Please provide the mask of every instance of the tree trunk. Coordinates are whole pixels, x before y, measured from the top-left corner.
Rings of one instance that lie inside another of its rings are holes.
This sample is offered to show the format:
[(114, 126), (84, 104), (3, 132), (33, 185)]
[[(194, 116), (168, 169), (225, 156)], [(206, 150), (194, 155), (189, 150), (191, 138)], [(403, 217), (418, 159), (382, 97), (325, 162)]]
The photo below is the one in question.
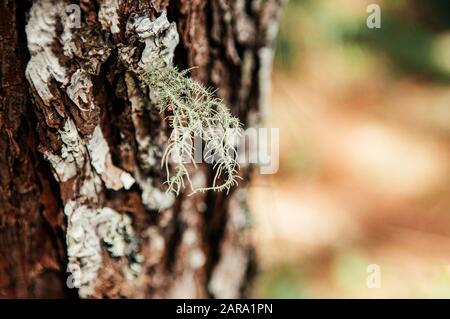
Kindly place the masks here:
[[(242, 182), (228, 193), (210, 191), (189, 196), (189, 188), (177, 196), (165, 193), (165, 171), (161, 169), (160, 162), (170, 131), (166, 120), (149, 97), (148, 89), (140, 85), (139, 77), (155, 56), (172, 62), (181, 69), (195, 66), (190, 75), (196, 80), (218, 89), (216, 93), (247, 127), (258, 125), (264, 113), (272, 59), (272, 44), (282, 0), (156, 0), (150, 1), (116, 0), (78, 1), (48, 0), (24, 1), (3, 0), (0, 9), (0, 91), (0, 297), (140, 297), (225, 298), (245, 296), (255, 263), (246, 198), (246, 189), (251, 173), (249, 166), (241, 169)], [(214, 170), (206, 164), (191, 171), (191, 177), (198, 186), (209, 186), (214, 176)]]

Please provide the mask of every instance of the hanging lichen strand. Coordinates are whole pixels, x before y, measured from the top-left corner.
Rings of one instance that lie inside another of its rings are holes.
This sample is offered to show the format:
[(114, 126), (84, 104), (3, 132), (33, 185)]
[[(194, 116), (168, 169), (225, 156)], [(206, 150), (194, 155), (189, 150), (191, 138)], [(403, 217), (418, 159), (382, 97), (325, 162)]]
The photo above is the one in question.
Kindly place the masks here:
[[(232, 116), (226, 105), (214, 95), (214, 92), (188, 76), (189, 70), (180, 71), (176, 67), (167, 66), (162, 62), (153, 64), (141, 77), (142, 82), (149, 86), (151, 94), (155, 99), (160, 112), (169, 113), (168, 119), (172, 130), (166, 150), (163, 156), (161, 165), (165, 167), (167, 175), (168, 192), (179, 193), (185, 186), (186, 179), (193, 192), (201, 192), (209, 190), (219, 191), (228, 190), (237, 183), (239, 165), (237, 161), (237, 138), (240, 134), (240, 128), (241, 124), (237, 118)], [(193, 156), (195, 143), (191, 143), (194, 138), (200, 138), (204, 144), (202, 155), (204, 162), (212, 164), (215, 171), (213, 182), (210, 187), (195, 188), (190, 178), (186, 163), (192, 163), (196, 168), (196, 160)], [(170, 167), (172, 161), (172, 174)]]

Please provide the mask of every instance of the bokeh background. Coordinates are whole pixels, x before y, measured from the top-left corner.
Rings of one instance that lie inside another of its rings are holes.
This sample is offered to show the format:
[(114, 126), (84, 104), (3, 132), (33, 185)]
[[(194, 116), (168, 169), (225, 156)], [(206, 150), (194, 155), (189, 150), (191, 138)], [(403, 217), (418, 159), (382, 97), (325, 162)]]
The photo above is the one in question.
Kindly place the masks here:
[[(257, 176), (251, 187), (250, 194), (260, 268), (253, 291), (253, 297), (298, 298), (374, 298), (383, 297), (412, 298), (450, 298), (450, 0), (396, 0), (382, 1), (346, 0), (291, 0), (286, 5), (281, 21), (275, 59), (271, 105), (267, 126), (280, 128), (280, 168), (277, 174)], [(366, 8), (370, 2), (381, 5), (382, 29), (368, 29)], [(369, 289), (366, 285), (369, 264), (378, 264), (381, 268), (381, 289)]]

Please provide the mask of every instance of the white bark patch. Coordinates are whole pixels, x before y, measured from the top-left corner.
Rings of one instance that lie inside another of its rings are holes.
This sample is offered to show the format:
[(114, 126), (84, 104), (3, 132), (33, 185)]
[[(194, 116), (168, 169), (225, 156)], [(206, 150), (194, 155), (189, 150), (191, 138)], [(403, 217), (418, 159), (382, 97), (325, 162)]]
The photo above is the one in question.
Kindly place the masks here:
[(179, 37), (175, 23), (170, 23), (167, 18), (166, 12), (164, 10), (159, 17), (152, 22), (147, 16), (138, 17), (127, 24), (127, 32), (134, 30), (137, 34), (141, 42), (145, 42), (145, 47), (138, 65), (143, 69), (147, 69), (150, 64), (157, 59), (161, 59), (168, 65), (172, 64), (175, 47), (179, 44)]
[(68, 268), (75, 280), (74, 281), (79, 290), (80, 297), (88, 297), (94, 293), (94, 289), (97, 283), (98, 272), (102, 265), (102, 241), (106, 244), (111, 255), (115, 257), (130, 256), (137, 253), (137, 246), (130, 220), (128, 216), (119, 213), (108, 207), (100, 208), (91, 208), (84, 205), (80, 205), (75, 201), (69, 201), (65, 206), (64, 211), (68, 220), (68, 224), (66, 237), (68, 248), (68, 255), (69, 261)]
[(119, 177), (121, 181), (123, 186), (126, 190), (130, 189), (133, 184), (135, 183), (135, 179), (128, 173), (124, 171), (120, 174), (120, 176)]
[(55, 174), (55, 178), (60, 182), (64, 182), (75, 176), (80, 168), (84, 166), (84, 157), (85, 155), (83, 142), (79, 136), (74, 122), (69, 118), (65, 123), (62, 129), (58, 130), (62, 142), (61, 153), (62, 154), (58, 155), (48, 152), (44, 153), (44, 157), (51, 163)]
[(146, 265), (149, 266), (155, 265), (159, 263), (163, 257), (166, 250), (166, 243), (164, 238), (158, 228), (159, 227), (151, 226), (143, 233), (143, 237), (146, 238), (147, 243), (146, 247), (148, 251), (147, 254)]
[(212, 274), (209, 285), (209, 289), (213, 294), (215, 298), (226, 299), (233, 299), (239, 297), (239, 289), (245, 276), (246, 267), (248, 260), (248, 255), (238, 247), (230, 246), (223, 250), (222, 249), (221, 261), (215, 268)]
[(87, 144), (87, 148), (89, 152), (91, 163), (95, 170), (101, 177), (106, 187), (114, 190), (118, 190), (122, 188), (129, 189), (135, 182), (133, 177), (128, 173), (113, 165), (111, 158), (110, 150), (101, 130), (100, 126), (97, 126)]
[(141, 178), (137, 176), (138, 183), (142, 190), (142, 201), (145, 207), (150, 210), (162, 210), (170, 208), (174, 204), (175, 200), (175, 196), (171, 193), (167, 193), (152, 185), (152, 181), (151, 178)]
[(98, 18), (102, 26), (102, 29), (111, 33), (115, 34), (120, 32), (120, 26), (119, 13), (118, 13), (121, 2), (120, 0), (102, 0), (100, 3), (100, 7), (98, 15)]
[(106, 158), (109, 151), (109, 147), (104, 137), (100, 127), (96, 126), (93, 132), (92, 136), (88, 142), (87, 146), (90, 156), (90, 160), (92, 165), (97, 173), (101, 174), (105, 172), (106, 168)]
[(53, 174), (56, 180), (60, 182), (65, 182), (77, 174), (77, 170), (76, 166), (74, 162), (66, 161), (60, 156), (59, 156), (47, 151), (43, 154), (45, 159), (49, 161), (53, 169)]
[(102, 188), (102, 184), (103, 184), (101, 179), (98, 175), (93, 172), (91, 165), (86, 165), (85, 167), (86, 171), (85, 172), (86, 176), (89, 176), (89, 179), (85, 179), (80, 187), (78, 196), (77, 201), (81, 203), (89, 202), (90, 203), (98, 203), (98, 193)]
[(29, 13), (30, 17), (26, 27), (28, 47), (31, 57), (26, 69), (26, 76), (28, 80), (42, 100), (45, 105), (49, 106), (51, 102), (54, 98), (54, 94), (49, 87), (52, 78), (61, 83), (67, 84), (66, 68), (60, 64), (58, 58), (52, 51), (52, 45), (57, 35), (56, 28), (57, 18), (64, 14), (64, 7), (62, 2), (53, 2), (49, 0), (41, 0), (33, 3)]
[(206, 261), (206, 257), (202, 250), (198, 249), (194, 249), (194, 250), (190, 252), (189, 261), (190, 267), (195, 270), (200, 268), (203, 267)]
[(80, 110), (85, 111), (93, 110), (95, 107), (93, 93), (93, 84), (90, 76), (87, 72), (82, 69), (78, 69), (75, 73), (73, 73), (70, 80), (70, 84), (67, 88), (66, 93), (75, 104)]

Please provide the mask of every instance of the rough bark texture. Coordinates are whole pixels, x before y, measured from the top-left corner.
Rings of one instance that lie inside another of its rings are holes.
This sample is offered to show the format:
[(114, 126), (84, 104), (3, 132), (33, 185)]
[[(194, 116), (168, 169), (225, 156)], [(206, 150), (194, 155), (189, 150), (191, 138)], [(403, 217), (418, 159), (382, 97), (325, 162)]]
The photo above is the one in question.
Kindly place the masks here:
[[(272, 59), (272, 44), (281, 3), (276, 0), (193, 0), (164, 0), (156, 1), (106, 0), (70, 2), (61, 0), (5, 1), (0, 6), (0, 92), (0, 297), (179, 297), (190, 298), (213, 297), (237, 297), (245, 294), (255, 261), (249, 230), (249, 213), (246, 206), (246, 185), (250, 177), (250, 168), (242, 168), (243, 182), (228, 194), (211, 192), (187, 196), (189, 190), (177, 197), (165, 194), (164, 175), (160, 168), (160, 161), (169, 131), (168, 125), (149, 97), (148, 89), (140, 85), (138, 77), (155, 57), (171, 61), (182, 69), (196, 65), (191, 77), (219, 89), (217, 93), (246, 126), (256, 126), (264, 112)], [(192, 172), (195, 184), (206, 185), (213, 179), (211, 168), (204, 166)], [(77, 21), (77, 12), (71, 4), (79, 4), (81, 19)]]

